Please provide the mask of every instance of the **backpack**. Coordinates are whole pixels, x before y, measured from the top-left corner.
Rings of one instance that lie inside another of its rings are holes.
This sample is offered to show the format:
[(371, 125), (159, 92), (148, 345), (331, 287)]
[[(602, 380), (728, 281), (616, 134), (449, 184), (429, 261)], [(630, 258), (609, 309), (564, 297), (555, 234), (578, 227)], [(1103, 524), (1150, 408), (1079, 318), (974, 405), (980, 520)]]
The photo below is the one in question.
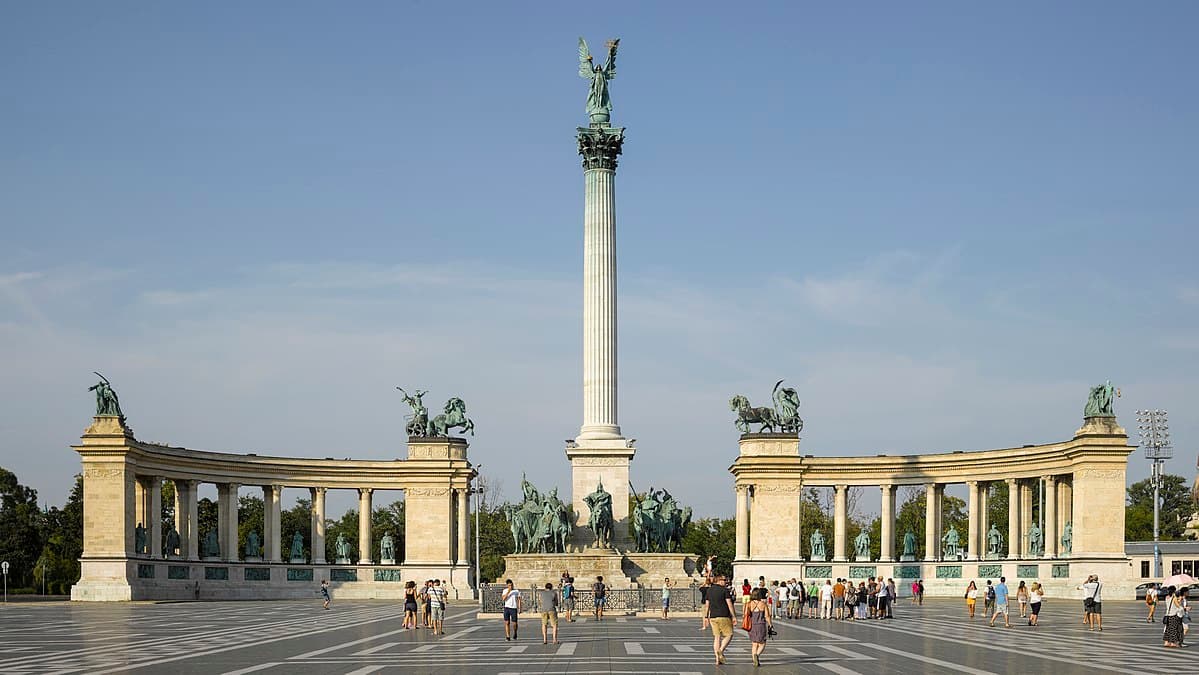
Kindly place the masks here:
[(566, 599), (572, 597), (573, 591), (573, 584), (568, 583), (563, 586), (562, 593), (563, 598)]
[(996, 594), (993, 586), (988, 586), (986, 593), (986, 599), (989, 601), (994, 601), (996, 598)]
[(603, 598), (605, 597), (606, 586), (602, 583), (598, 582), (593, 585), (594, 597), (598, 599)]

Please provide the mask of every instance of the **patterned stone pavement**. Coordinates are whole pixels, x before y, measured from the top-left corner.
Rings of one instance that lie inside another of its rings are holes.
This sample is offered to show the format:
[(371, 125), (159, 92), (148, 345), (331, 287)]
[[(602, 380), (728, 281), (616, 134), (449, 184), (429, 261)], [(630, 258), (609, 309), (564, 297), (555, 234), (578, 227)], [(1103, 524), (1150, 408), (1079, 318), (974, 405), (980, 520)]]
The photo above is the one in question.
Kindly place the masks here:
[(960, 672), (969, 673), (1199, 673), (1199, 649), (1161, 649), (1161, 624), (1145, 623), (1143, 603), (1105, 602), (1104, 632), (1089, 632), (1081, 623), (1081, 602), (1047, 600), (1039, 628), (1013, 620), (1013, 628), (990, 627), (980, 618), (968, 620), (961, 602), (940, 599), (926, 601), (923, 608), (901, 603), (894, 620), (849, 622), (813, 620), (779, 620), (779, 636), (770, 642), (760, 669), (751, 668), (745, 632), (739, 631), (727, 653), (730, 664), (717, 668), (712, 664), (711, 634), (700, 632), (698, 618), (677, 618), (667, 622), (648, 618), (610, 617), (599, 623), (588, 616), (572, 624), (561, 623), (560, 645), (542, 645), (538, 622), (525, 616), (519, 641), (506, 643), (499, 619), (476, 620), (474, 606), (451, 605), (445, 637), (401, 628), (402, 612), (394, 602), (335, 601), (331, 610), (321, 610), (319, 602), (136, 603), (116, 604), (22, 603), (0, 607), (0, 673), (106, 673), (125, 672), (220, 673), (334, 673), (360, 675), (414, 670), (421, 673), (595, 673), (826, 672), (848, 674)]

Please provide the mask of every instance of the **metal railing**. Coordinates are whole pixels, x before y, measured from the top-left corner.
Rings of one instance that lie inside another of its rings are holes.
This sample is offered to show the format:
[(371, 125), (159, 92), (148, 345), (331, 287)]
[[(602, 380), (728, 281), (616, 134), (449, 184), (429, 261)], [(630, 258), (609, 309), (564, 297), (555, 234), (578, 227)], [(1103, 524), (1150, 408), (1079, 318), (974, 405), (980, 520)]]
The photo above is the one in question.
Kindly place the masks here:
[[(662, 588), (637, 588), (633, 589), (608, 589), (605, 593), (605, 614), (624, 614), (649, 611), (660, 611), (662, 604)], [(672, 587), (670, 595), (670, 611), (692, 612), (701, 610), (703, 600), (698, 586)], [(504, 605), (502, 597), (505, 586), (497, 584), (482, 584), (481, 613), (501, 613)], [(589, 588), (574, 590), (575, 613), (590, 614), (594, 608), (594, 591)], [(540, 612), (538, 588), (518, 588), (522, 597), (522, 613), (532, 614)], [(559, 612), (564, 608), (561, 589), (555, 589), (559, 604)]]

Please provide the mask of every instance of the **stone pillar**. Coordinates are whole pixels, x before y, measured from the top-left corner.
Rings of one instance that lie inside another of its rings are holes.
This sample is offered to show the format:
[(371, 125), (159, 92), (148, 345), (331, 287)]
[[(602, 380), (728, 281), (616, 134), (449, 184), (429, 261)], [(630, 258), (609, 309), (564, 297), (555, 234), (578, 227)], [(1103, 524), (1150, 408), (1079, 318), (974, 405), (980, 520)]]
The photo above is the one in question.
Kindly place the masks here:
[(841, 484), (835, 486), (834, 511), (834, 562), (843, 562), (847, 560), (846, 553), (847, 519), (847, 485)]
[(736, 507), (735, 511), (736, 523), (736, 561), (740, 562), (749, 560), (749, 511), (747, 502), (749, 490), (749, 485), (737, 485), (735, 489), (736, 493)]
[(358, 543), (359, 553), (359, 559), (358, 564), (372, 564), (372, 488), (359, 488), (359, 539)]
[(1033, 491), (1031, 482), (1027, 480), (1019, 481), (1020, 507), (1020, 543), (1019, 550), (1022, 558), (1026, 558), (1031, 557), (1029, 553), (1029, 542), (1027, 536), (1033, 521)]
[(469, 565), (469, 534), (470, 530), (469, 523), (469, 503), (468, 498), (469, 492), (468, 488), (458, 488), (457, 493), (457, 565), (464, 566)]
[(129, 577), (131, 570), (125, 559), (131, 555), (134, 547), (134, 531), (137, 506), (135, 466), (129, 458), (134, 440), (132, 430), (125, 426), (123, 418), (111, 415), (93, 417), (93, 422), (84, 432), (79, 445), (72, 446), (82, 458), (83, 498), (83, 549), (80, 563), (81, 578), (71, 589), (72, 601), (126, 601), (134, 599)]
[(220, 502), (218, 524), (219, 522), (218, 539), (223, 560), (235, 562), (240, 560), (239, 537), (238, 492), (240, 485), (235, 483), (229, 483), (218, 486)]
[(1008, 558), (1013, 559), (1019, 558), (1021, 549), (1020, 520), (1020, 497), (1021, 493), (1018, 479), (1006, 479), (1008, 490)]
[(934, 561), (939, 558), (939, 545), (938, 532), (939, 510), (938, 487), (935, 483), (928, 483), (926, 489), (925, 560)]
[(430, 565), (447, 566), (453, 564), (453, 540), (451, 536), (453, 520), (453, 498), (448, 484), (441, 485), (415, 486), (405, 488), (405, 565)]
[(281, 495), (283, 486), (278, 484), (263, 486), (264, 494), (264, 551), (267, 562), (282, 562), (282, 546), (283, 534), (281, 530)]
[[(148, 529), (149, 525), (147, 515), (149, 511), (149, 491), (146, 486), (147, 476), (134, 476), (134, 509), (133, 520), (135, 531), (137, 525), (142, 525)], [(136, 536), (133, 549), (135, 554), (142, 554), (142, 551), (136, 551)]]
[(1058, 549), (1057, 504), (1056, 477), (1047, 475), (1044, 479), (1045, 501), (1045, 508), (1044, 519), (1045, 525), (1043, 534), (1045, 544), (1043, 557), (1052, 558), (1056, 557)]
[(880, 486), (881, 492), (880, 535), (880, 562), (891, 562), (895, 560), (894, 550), (895, 538), (894, 532), (895, 494), (895, 485), (885, 484)]
[(312, 504), (311, 509), (311, 564), (318, 565), (326, 565), (325, 554), (325, 532), (326, 528), (325, 505), (325, 499), (327, 488), (321, 487), (310, 488)]
[(179, 556), (184, 559), (189, 559), (188, 539), (187, 494), (186, 481), (172, 479), (175, 497), (174, 508), (174, 526), (179, 537)]
[(985, 553), (988, 549), (987, 536), (990, 528), (989, 511), (989, 500), (990, 482), (979, 482), (979, 505), (980, 521), (979, 530), (980, 550), (979, 552), (980, 558), (985, 557)]
[[(1072, 476), (1070, 477), (1063, 477), (1058, 486), (1058, 507), (1057, 511), (1058, 519), (1058, 531), (1059, 537), (1065, 532), (1065, 524), (1072, 521), (1073, 516), (1072, 501), (1073, 495)], [(1061, 555), (1065, 555), (1065, 551), (1060, 551)]]
[(199, 545), (198, 496), (199, 481), (188, 480), (182, 482), (186, 487), (186, 499), (187, 557), (191, 560), (199, 560), (201, 556)]
[(584, 247), (584, 320), (583, 343), (584, 375), (583, 389), (584, 417), (578, 440), (622, 439), (617, 417), (617, 295), (616, 268), (616, 219), (614, 181), (618, 155), (622, 153), (623, 129), (598, 124), (578, 129), (578, 149), (583, 158), (585, 182)]
[(979, 512), (980, 502), (978, 481), (967, 481), (968, 493), (968, 517), (967, 540), (967, 554), (964, 559), (972, 561), (980, 559), (979, 532)]
[(162, 503), (162, 488), (163, 478), (159, 476), (153, 476), (148, 479), (149, 505), (146, 527), (147, 531), (149, 555), (155, 559), (163, 558)]

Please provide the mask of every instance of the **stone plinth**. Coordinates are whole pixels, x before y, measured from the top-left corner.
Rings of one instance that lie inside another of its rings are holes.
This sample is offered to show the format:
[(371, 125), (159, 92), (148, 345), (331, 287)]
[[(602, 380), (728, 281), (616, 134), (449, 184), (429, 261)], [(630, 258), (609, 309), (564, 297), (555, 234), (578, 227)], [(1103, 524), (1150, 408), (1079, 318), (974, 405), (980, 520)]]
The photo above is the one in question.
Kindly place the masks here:
[(632, 548), (632, 539), (629, 533), (629, 465), (636, 451), (632, 441), (623, 439), (603, 440), (586, 440), (581, 438), (568, 444), (566, 455), (571, 462), (572, 474), (572, 507), (575, 519), (570, 546), (572, 553), (581, 553), (594, 543), (594, 534), (589, 526), (590, 510), (584, 500), (602, 482), (604, 489), (611, 494), (613, 506), (613, 547), (619, 551), (626, 551)]
[(518, 588), (541, 587), (546, 583), (558, 584), (562, 571), (566, 569), (576, 580), (576, 584), (585, 588), (595, 581), (597, 576), (603, 576), (605, 584), (615, 589), (622, 589), (643, 586), (659, 587), (667, 576), (683, 585), (697, 579), (697, 557), (692, 554), (670, 553), (634, 553), (622, 554), (616, 551), (597, 549), (589, 549), (578, 553), (546, 554), (516, 554), (505, 556), (505, 570), (500, 582), (511, 578)]

